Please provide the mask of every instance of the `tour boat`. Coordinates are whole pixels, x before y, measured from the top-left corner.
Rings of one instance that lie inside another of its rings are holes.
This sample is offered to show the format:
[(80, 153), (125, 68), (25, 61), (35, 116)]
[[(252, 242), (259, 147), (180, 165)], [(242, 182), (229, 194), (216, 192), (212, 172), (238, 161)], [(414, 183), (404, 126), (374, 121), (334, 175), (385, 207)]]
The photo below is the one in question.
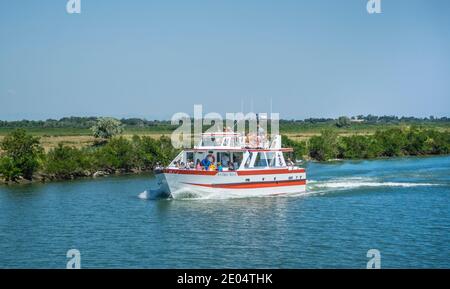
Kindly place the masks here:
[(169, 166), (155, 170), (157, 180), (160, 187), (158, 192), (169, 197), (174, 195), (178, 192), (195, 192), (203, 194), (230, 195), (234, 196), (271, 195), (291, 194), (304, 192), (306, 188), (306, 170), (297, 166), (289, 159), (285, 160), (284, 153), (292, 152), (292, 148), (281, 148), (281, 136), (277, 135), (270, 140), (262, 135), (251, 137), (233, 132), (221, 132), (219, 133), (203, 133), (199, 142), (194, 148), (181, 151), (170, 164)]

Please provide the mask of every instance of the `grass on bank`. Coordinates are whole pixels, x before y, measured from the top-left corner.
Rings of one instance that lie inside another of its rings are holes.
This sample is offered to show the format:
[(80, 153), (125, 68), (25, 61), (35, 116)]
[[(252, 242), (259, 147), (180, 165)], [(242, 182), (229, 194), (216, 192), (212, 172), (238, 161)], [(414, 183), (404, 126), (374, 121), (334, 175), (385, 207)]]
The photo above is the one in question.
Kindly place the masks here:
[[(339, 136), (343, 136), (362, 135), (366, 136), (375, 134), (376, 131), (397, 128), (404, 129), (410, 127), (411, 123), (404, 122), (394, 123), (376, 123), (372, 124), (358, 123), (353, 123), (348, 126), (337, 128), (334, 122), (326, 122), (324, 123), (296, 123), (280, 124), (280, 129), (281, 133), (296, 141), (307, 141), (312, 137), (320, 135), (323, 130), (329, 130), (333, 131)], [(41, 144), (46, 152), (55, 147), (60, 143), (78, 148), (88, 147), (94, 144), (95, 139), (90, 128), (70, 128), (66, 127), (56, 128), (27, 127), (29, 128), (22, 128), (31, 135), (40, 137)], [(131, 139), (133, 135), (144, 136), (148, 136), (157, 139), (164, 135), (170, 137), (172, 131), (168, 126), (158, 127), (157, 126), (143, 127), (129, 126), (125, 125), (123, 135), (127, 139)], [(426, 129), (434, 129), (441, 132), (450, 132), (450, 122), (420, 122), (419, 127)], [(8, 134), (15, 130), (15, 128), (10, 128), (0, 127), (0, 142)]]

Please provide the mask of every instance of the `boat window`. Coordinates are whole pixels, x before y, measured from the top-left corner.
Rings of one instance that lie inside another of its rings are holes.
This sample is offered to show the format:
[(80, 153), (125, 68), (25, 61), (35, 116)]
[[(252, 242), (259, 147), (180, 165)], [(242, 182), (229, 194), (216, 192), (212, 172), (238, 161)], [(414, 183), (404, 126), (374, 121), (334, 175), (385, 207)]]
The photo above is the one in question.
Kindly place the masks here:
[(183, 151), (179, 153), (172, 161), (169, 165), (169, 167), (178, 167), (181, 162), (183, 158)]
[(269, 167), (276, 167), (277, 165), (276, 159), (276, 155), (275, 152), (266, 152), (267, 160)]
[(252, 157), (254, 155), (250, 154), (247, 158), (245, 164), (245, 168), (249, 168), (251, 163)]
[(194, 153), (192, 152), (187, 152), (186, 155), (186, 161), (193, 161), (194, 159)]
[(255, 162), (254, 163), (254, 167), (267, 167), (268, 165), (265, 152), (258, 152), (256, 156)]
[(237, 170), (240, 166), (242, 162), (243, 158), (243, 153), (241, 152), (233, 152), (232, 154), (231, 152), (230, 163), (232, 160), (233, 167), (232, 165), (232, 169)]
[(226, 152), (222, 152), (217, 154), (217, 162), (219, 162), (221, 163), (223, 167), (229, 167), (229, 164), (231, 160), (230, 157), (230, 153)]

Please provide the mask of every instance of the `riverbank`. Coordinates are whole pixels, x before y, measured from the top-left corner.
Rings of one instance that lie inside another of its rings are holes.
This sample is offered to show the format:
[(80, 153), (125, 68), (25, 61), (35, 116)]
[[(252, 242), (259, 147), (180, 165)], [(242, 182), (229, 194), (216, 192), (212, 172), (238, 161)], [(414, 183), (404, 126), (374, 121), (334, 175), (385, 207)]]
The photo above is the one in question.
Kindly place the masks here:
[(42, 182), (57, 180), (67, 180), (85, 177), (96, 177), (113, 174), (123, 174), (149, 172), (159, 163), (167, 165), (179, 151), (172, 147), (170, 138), (162, 135), (158, 140), (148, 136), (134, 136), (130, 139), (121, 136), (112, 138), (108, 140), (98, 141), (92, 145), (79, 148), (58, 143), (58, 146), (46, 152), (41, 145), (39, 138), (28, 134), (22, 130), (18, 130), (5, 137), (1, 144), (3, 152), (0, 158), (0, 179), (5, 183), (11, 184), (37, 181)]
[[(64, 178), (60, 178), (42, 173), (38, 173), (34, 174), (32, 179), (28, 180), (21, 177), (14, 181), (6, 181), (0, 177), (0, 185), (9, 186), (32, 184), (41, 183), (41, 184), (80, 180), (98, 179), (112, 177), (119, 177), (134, 176), (136, 177), (153, 174), (153, 169), (143, 170), (137, 169), (133, 169), (129, 171), (121, 170), (98, 171), (92, 172), (86, 171), (85, 173), (74, 175)], [(370, 159), (332, 159), (325, 161), (319, 161), (306, 157), (300, 165), (306, 167), (313, 164), (316, 165), (329, 165), (333, 166), (345, 163), (345, 162), (360, 163), (369, 161), (373, 162), (380, 161), (390, 161), (394, 162), (399, 161), (412, 161), (431, 160), (434, 158), (443, 158), (450, 157), (450, 153), (445, 155), (426, 155), (414, 156), (392, 157), (382, 157)]]
[[(2, 151), (0, 157), (0, 181), (9, 184), (33, 182), (46, 182), (58, 180), (68, 180), (87, 177), (98, 177), (107, 175), (136, 174), (143, 172), (150, 172), (157, 164), (168, 165), (179, 151), (172, 147), (170, 138), (164, 135), (157, 138), (149, 136), (141, 136), (135, 135), (131, 137), (117, 136), (105, 141), (97, 141), (90, 145), (79, 147), (58, 143), (56, 147), (52, 148), (47, 151), (42, 147), (40, 138), (31, 135), (22, 130), (16, 130), (5, 137), (0, 143)], [(332, 130), (323, 130), (320, 135), (316, 135), (305, 141), (297, 141), (283, 135), (282, 145), (294, 148), (292, 159), (297, 159), (321, 161), (330, 161), (341, 159), (370, 159), (409, 156), (443, 155), (450, 154), (450, 132), (418, 127), (408, 127), (379, 130), (370, 135), (358, 135), (342, 136)]]
[(75, 174), (70, 175), (66, 177), (59, 177), (54, 175), (46, 174), (41, 172), (35, 173), (31, 179), (26, 179), (22, 177), (18, 177), (15, 181), (10, 180), (6, 180), (0, 177), (0, 185), (10, 186), (11, 185), (19, 185), (41, 183), (43, 184), (48, 183), (69, 181), (85, 179), (95, 179), (114, 176), (127, 176), (136, 175), (134, 176), (153, 174), (153, 169), (144, 170), (136, 169), (132, 169), (128, 171), (122, 170), (111, 170), (87, 171)]

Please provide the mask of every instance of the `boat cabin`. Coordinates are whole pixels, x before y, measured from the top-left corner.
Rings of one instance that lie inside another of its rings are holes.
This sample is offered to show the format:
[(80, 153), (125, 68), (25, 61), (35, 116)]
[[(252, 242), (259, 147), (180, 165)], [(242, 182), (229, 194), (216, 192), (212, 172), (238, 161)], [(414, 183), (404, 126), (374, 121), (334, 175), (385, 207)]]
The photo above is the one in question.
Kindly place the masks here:
[(266, 137), (260, 136), (244, 136), (240, 134), (232, 132), (226, 132), (222, 133), (204, 133), (198, 145), (191, 149), (182, 151), (170, 164), (168, 168), (177, 169), (223, 171), (230, 171), (252, 169), (284, 168), (294, 166), (291, 161), (286, 162), (283, 155), (284, 152), (292, 152), (292, 149), (281, 148), (281, 137), (277, 136), (270, 142)]

